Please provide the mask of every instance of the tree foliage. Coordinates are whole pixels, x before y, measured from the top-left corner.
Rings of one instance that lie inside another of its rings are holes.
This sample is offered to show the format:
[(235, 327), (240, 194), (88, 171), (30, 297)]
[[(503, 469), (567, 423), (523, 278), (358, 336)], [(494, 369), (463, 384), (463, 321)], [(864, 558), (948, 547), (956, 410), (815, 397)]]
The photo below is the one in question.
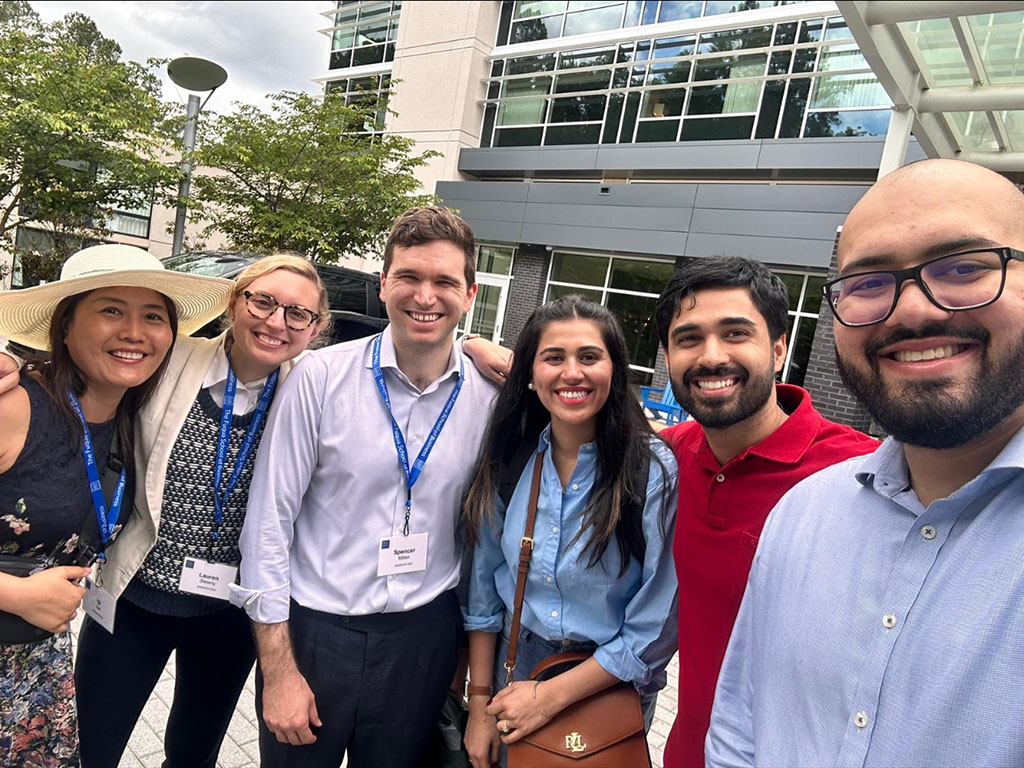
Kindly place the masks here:
[(159, 81), (148, 66), (121, 60), (120, 46), (100, 33), (91, 19), (80, 13), (71, 13), (53, 24), (44, 24), (25, 2), (0, 2), (0, 244), (10, 246), (15, 227), (36, 222), (55, 232), (55, 244), (104, 233), (104, 222), (114, 208), (142, 206), (153, 198), (154, 191), (173, 181), (175, 170), (163, 161), (168, 139), (160, 130), (169, 108), (159, 99)]
[(210, 171), (193, 175), (190, 216), (209, 222), (205, 232), (221, 231), (228, 236), (235, 248), (258, 251), (296, 249), (318, 260), (333, 262), (345, 254), (364, 254), (380, 247), (393, 219), (409, 206), (434, 201), (432, 196), (417, 195), (420, 185), (412, 172), (437, 153), (411, 154), (415, 143), (409, 138), (372, 132), (378, 105), (374, 98), (347, 105), (341, 96), (329, 93), (322, 97), (286, 91), (270, 96), (270, 110), (236, 103), (234, 113), (201, 120), (196, 165)]

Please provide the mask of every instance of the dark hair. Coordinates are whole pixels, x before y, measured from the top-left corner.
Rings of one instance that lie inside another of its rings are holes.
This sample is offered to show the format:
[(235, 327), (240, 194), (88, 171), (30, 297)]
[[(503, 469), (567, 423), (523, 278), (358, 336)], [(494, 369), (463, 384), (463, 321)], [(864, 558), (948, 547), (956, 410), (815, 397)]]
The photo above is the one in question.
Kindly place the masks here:
[[(632, 487), (634, 478), (646, 459), (657, 462), (666, 478), (670, 475), (650, 445), (651, 429), (629, 384), (629, 359), (624, 335), (616, 319), (608, 309), (579, 295), (568, 295), (542, 305), (533, 312), (518, 337), (512, 366), (490, 418), (465, 508), (465, 532), (470, 545), (474, 544), (484, 524), (493, 521), (493, 504), (502, 464), (508, 463), (521, 444), (536, 446), (540, 434), (550, 420), (550, 415), (538, 398), (528, 388), (542, 333), (550, 322), (583, 319), (593, 321), (599, 328), (612, 363), (612, 375), (609, 397), (597, 415), (597, 483), (582, 514), (581, 525), (573, 541), (590, 532), (583, 553), (589, 553), (588, 567), (592, 567), (601, 559), (613, 536), (617, 539), (622, 564), (620, 576), (628, 569), (630, 554), (643, 550), (642, 521), (620, 514), (628, 499), (642, 496), (645, 489)], [(670, 498), (675, 492), (674, 483), (665, 482), (661, 503), (661, 530), (665, 536)]]
[[(79, 448), (83, 439), (81, 422), (69, 403), (65, 394), (69, 389), (79, 398), (86, 391), (86, 383), (80, 371), (73, 361), (64, 342), (65, 333), (78, 305), (91, 291), (66, 297), (58, 304), (52, 316), (49, 333), (50, 354), (47, 361), (39, 367), (43, 384), (59, 412), (77, 438)], [(128, 471), (128, 480), (134, 483), (134, 419), (156, 388), (168, 363), (178, 328), (177, 312), (173, 301), (161, 294), (168, 311), (170, 327), (172, 332), (172, 343), (166, 355), (152, 376), (138, 386), (129, 388), (118, 405), (115, 418), (122, 459)]]
[(739, 257), (694, 258), (675, 271), (656, 304), (656, 320), (662, 348), (667, 348), (669, 329), (684, 300), (695, 301), (694, 295), (699, 289), (741, 287), (748, 290), (754, 304), (766, 322), (770, 338), (773, 342), (787, 333), (789, 301), (787, 288), (780, 278), (759, 262)]
[(382, 271), (386, 275), (390, 268), (395, 246), (410, 247), (437, 241), (448, 241), (463, 251), (465, 258), (464, 273), (467, 289), (475, 283), (475, 270), (476, 248), (474, 234), (470, 226), (461, 218), (447, 208), (436, 206), (419, 206), (406, 211), (395, 219), (385, 245)]

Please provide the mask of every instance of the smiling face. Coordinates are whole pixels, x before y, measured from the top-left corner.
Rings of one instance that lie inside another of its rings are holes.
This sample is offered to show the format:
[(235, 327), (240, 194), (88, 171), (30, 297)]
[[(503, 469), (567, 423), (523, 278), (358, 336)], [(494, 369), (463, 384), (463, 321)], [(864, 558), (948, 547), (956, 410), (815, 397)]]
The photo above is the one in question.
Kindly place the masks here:
[(755, 306), (748, 289), (740, 287), (698, 289), (691, 300), (684, 298), (669, 327), (666, 357), (673, 390), (679, 403), (703, 427), (713, 429), (726, 428), (743, 421), (774, 404), (774, 376), (781, 369), (786, 353), (785, 336), (773, 341), (769, 335), (766, 321)]
[(71, 359), (81, 373), (86, 385), (86, 391), (109, 390), (123, 390), (140, 385), (156, 372), (171, 346), (173, 337), (167, 303), (163, 295), (150, 289), (130, 287), (112, 287), (94, 290), (78, 301), (64, 334), (64, 343)]
[(613, 364), (599, 325), (591, 320), (577, 318), (570, 320), (551, 321), (541, 332), (538, 348), (532, 367), (532, 384), (541, 404), (550, 412), (553, 430), (557, 432), (567, 428), (577, 432), (586, 433), (585, 440), (592, 440), (596, 432), (597, 416), (607, 401), (611, 387)]
[(381, 299), (385, 302), (394, 345), (400, 353), (414, 354), (417, 349), (438, 349), (451, 343), (453, 333), (462, 317), (469, 309), (476, 294), (477, 285), (467, 285), (464, 274), (466, 256), (459, 247), (448, 241), (440, 240), (408, 247), (394, 245), (388, 271), (381, 275)]
[[(232, 329), (233, 344), (231, 348), (232, 364), (240, 378), (255, 380), (268, 375), (284, 362), (292, 359), (302, 352), (319, 332), (323, 321), (315, 322), (305, 330), (293, 331), (285, 324), (284, 311), (280, 306), (267, 318), (261, 320), (248, 310), (245, 295), (239, 295), (233, 301), (228, 313), (233, 318)], [(277, 269), (253, 280), (245, 289), (252, 294), (258, 293), (271, 297), (282, 305), (298, 305), (318, 314), (319, 300), (319, 288), (308, 278), (284, 269)]]
[[(914, 282), (905, 283), (892, 316), (876, 325), (853, 329), (835, 324), (837, 360), (843, 380), (884, 429), (905, 443), (931, 448), (951, 448), (978, 438), (1009, 417), (1024, 422), (1024, 263), (1010, 261), (1002, 295), (992, 306), (953, 313), (933, 305)], [(840, 274), (844, 276), (874, 269), (897, 269), (910, 267), (937, 256), (970, 249), (1001, 246), (1024, 247), (1021, 225), (1024, 208), (1020, 193), (1005, 179), (979, 167), (953, 161), (931, 161), (908, 167), (879, 182), (850, 213), (841, 235), (838, 256)]]

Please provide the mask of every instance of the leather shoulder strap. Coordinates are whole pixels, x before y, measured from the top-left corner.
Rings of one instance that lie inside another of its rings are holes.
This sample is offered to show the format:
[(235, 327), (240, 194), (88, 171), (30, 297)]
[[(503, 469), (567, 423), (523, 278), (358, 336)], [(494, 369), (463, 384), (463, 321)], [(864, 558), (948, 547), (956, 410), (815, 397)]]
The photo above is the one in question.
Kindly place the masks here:
[(537, 511), (543, 464), (543, 452), (537, 451), (524, 533), (520, 543), (520, 551), (509, 644), (508, 655), (504, 665), (506, 672), (505, 684), (509, 685), (512, 681), (515, 668), (520, 624), (528, 571), (534, 543), (532, 538)]

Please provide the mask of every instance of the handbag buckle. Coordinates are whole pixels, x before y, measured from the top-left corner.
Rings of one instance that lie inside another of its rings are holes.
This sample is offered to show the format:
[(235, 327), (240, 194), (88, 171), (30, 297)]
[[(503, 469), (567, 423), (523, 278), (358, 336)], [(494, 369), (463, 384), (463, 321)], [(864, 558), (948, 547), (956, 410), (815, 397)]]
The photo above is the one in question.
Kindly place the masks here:
[(506, 661), (503, 665), (506, 671), (505, 682), (506, 686), (510, 685), (513, 681), (514, 673), (513, 675), (516, 665), (514, 664), (510, 665)]
[(534, 541), (531, 537), (523, 536), (520, 541), (520, 548), (528, 547), (532, 551), (534, 547)]

